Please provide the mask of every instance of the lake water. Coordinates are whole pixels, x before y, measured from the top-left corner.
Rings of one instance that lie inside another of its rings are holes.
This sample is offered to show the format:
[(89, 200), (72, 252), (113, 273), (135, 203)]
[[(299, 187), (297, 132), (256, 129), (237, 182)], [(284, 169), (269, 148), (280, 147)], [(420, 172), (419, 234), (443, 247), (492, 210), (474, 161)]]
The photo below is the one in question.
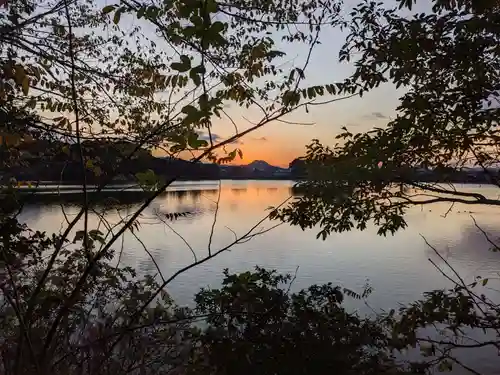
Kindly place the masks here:
[[(298, 273), (292, 288), (297, 289), (316, 283), (331, 282), (359, 291), (367, 281), (374, 290), (369, 299), (370, 307), (387, 310), (420, 298), (423, 292), (451, 285), (427, 259), (432, 258), (439, 266), (446, 267), (425, 242), (422, 236), (442, 254), (466, 280), (471, 281), (478, 275), (498, 278), (500, 267), (500, 253), (490, 252), (487, 240), (475, 226), (471, 216), (495, 239), (500, 237), (499, 219), (500, 210), (490, 207), (456, 206), (444, 217), (450, 206), (445, 204), (412, 209), (408, 216), (409, 228), (393, 236), (377, 237), (376, 228), (332, 235), (325, 241), (316, 239), (317, 230), (303, 231), (297, 227), (282, 225), (264, 234), (255, 237), (180, 275), (169, 286), (169, 291), (180, 304), (191, 304), (193, 295), (202, 287), (219, 285), (224, 267), (236, 272), (248, 270), (257, 265), (290, 273)], [(199, 259), (207, 255), (210, 231), (213, 224), (219, 190), (219, 182), (178, 183), (171, 192), (155, 200), (140, 219), (140, 230), (136, 233), (140, 241), (129, 232), (114, 245), (119, 252), (122, 248), (120, 260), (123, 264), (134, 266), (142, 273), (156, 273), (156, 266), (144, 249), (142, 243), (148, 248), (165, 277), (194, 261), (193, 254), (183, 240), (187, 241)], [(291, 195), (292, 181), (223, 181), (220, 186), (220, 200), (211, 247), (212, 253), (232, 242), (235, 234), (242, 235), (268, 214), (268, 206), (277, 206)], [(57, 233), (65, 223), (64, 214), (70, 219), (79, 210), (76, 205), (56, 203), (27, 204), (20, 218), (36, 229)], [(112, 225), (133, 212), (136, 205), (106, 211), (106, 221)], [(158, 213), (189, 212), (193, 214), (168, 223), (170, 227), (157, 218)], [(500, 192), (497, 187), (459, 186), (460, 189), (479, 190), (489, 196), (497, 196)], [(91, 215), (91, 228), (105, 225), (96, 215)], [(265, 221), (256, 229), (260, 230), (274, 226), (276, 222)], [(355, 302), (349, 302), (353, 308), (366, 312), (366, 306)]]

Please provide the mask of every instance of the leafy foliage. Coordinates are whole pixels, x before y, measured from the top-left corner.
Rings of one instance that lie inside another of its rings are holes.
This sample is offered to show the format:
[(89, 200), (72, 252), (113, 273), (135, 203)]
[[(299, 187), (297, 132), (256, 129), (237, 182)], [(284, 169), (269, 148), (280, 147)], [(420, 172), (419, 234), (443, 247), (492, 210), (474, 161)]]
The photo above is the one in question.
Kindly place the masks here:
[[(88, 225), (87, 173), (102, 177), (99, 190), (124, 170), (129, 161), (158, 149), (173, 157), (190, 152), (194, 161), (205, 159), (226, 164), (242, 154), (239, 148), (225, 152), (224, 146), (274, 120), (327, 95), (360, 95), (387, 81), (407, 88), (396, 118), (386, 128), (355, 135), (346, 131), (332, 149), (313, 141), (306, 157), (309, 180), (299, 184), (305, 195), (279, 215), (283, 219), (307, 228), (319, 223), (324, 238), (332, 231), (363, 229), (373, 219), (383, 234), (405, 227), (404, 210), (412, 205), (442, 201), (441, 197), (416, 202), (408, 187), (443, 193), (442, 187), (416, 182), (412, 173), (415, 167), (442, 169), (476, 165), (486, 170), (497, 162), (498, 74), (498, 9), (483, 2), (435, 0), (433, 14), (418, 14), (409, 20), (375, 2), (365, 2), (354, 8), (348, 20), (340, 19), (341, 5), (338, 1), (234, 1), (202, 0), (150, 2), (122, 0), (102, 7), (92, 0), (58, 1), (14, 0), (0, 11), (0, 166), (3, 171), (25, 163), (23, 145), (37, 139), (48, 141), (47, 157), (61, 156), (81, 169), (83, 207), (60, 235), (32, 232), (14, 218), (22, 207), (17, 200), (15, 179), (2, 194), (0, 222), (1, 372), (6, 374), (141, 373), (315, 373), (378, 374), (403, 372), (392, 356), (392, 351), (422, 344), (417, 330), (438, 321), (455, 335), (464, 326), (498, 329), (498, 308), (463, 284), (452, 291), (429, 292), (426, 299), (378, 321), (348, 313), (341, 304), (345, 295), (360, 299), (366, 296), (327, 284), (291, 294), (285, 284), (291, 279), (262, 269), (238, 275), (226, 273), (222, 289), (200, 291), (195, 312), (175, 306), (163, 288), (177, 275), (224, 250), (211, 252), (162, 282), (150, 274), (139, 278), (132, 269), (114, 266), (113, 245), (125, 231), (137, 232), (139, 215), (176, 177), (161, 180), (152, 170), (133, 171), (142, 188), (151, 192), (139, 208), (107, 234)], [(308, 63), (285, 71), (284, 45), (305, 45), (310, 52), (318, 42), (322, 25), (348, 27), (350, 32), (340, 60), (359, 56), (354, 74), (347, 80), (308, 87), (304, 82)], [(225, 108), (257, 108), (263, 116), (254, 126), (218, 143), (211, 132), (213, 122), (227, 116)], [(120, 144), (115, 163), (108, 163), (87, 151), (87, 141)], [(469, 204), (498, 204), (482, 195), (453, 192), (448, 202), (468, 200)], [(446, 349), (430, 362), (448, 368), (452, 357)], [(83, 223), (71, 243), (68, 238), (82, 217)], [(198, 317), (206, 320), (201, 332), (196, 325)], [(185, 214), (164, 214), (173, 221)], [(427, 371), (428, 362), (411, 371)], [(401, 7), (411, 7), (412, 1), (400, 1)], [(498, 341), (481, 344), (498, 347)]]
[[(387, 82), (403, 90), (395, 118), (388, 121), (386, 127), (355, 134), (344, 128), (331, 148), (314, 139), (307, 149), (306, 155), (294, 164), (303, 179), (295, 186), (300, 195), (290, 206), (275, 213), (274, 217), (304, 228), (319, 227), (318, 237), (326, 238), (333, 232), (365, 229), (370, 224), (374, 224), (382, 236), (406, 228), (405, 214), (412, 206), (439, 203), (499, 206), (500, 200), (486, 196), (480, 191), (461, 191), (451, 184), (473, 168), (482, 172), (488, 182), (498, 186), (499, 141), (498, 136), (500, 55), (498, 30), (500, 15), (497, 1), (435, 0), (431, 2), (432, 10), (422, 13), (401, 14), (401, 10), (412, 9), (413, 0), (400, 0), (395, 8), (388, 8), (382, 3), (366, 1), (354, 7), (346, 24), (349, 34), (340, 53), (340, 60), (353, 62), (355, 70), (343, 87), (361, 95)], [(460, 360), (456, 349), (499, 348), (499, 305), (477, 289), (488, 285), (488, 278), (468, 285), (445, 259), (441, 258), (446, 266), (445, 270), (433, 263), (440, 272), (455, 285), (452, 289), (431, 291), (424, 294), (424, 298), (385, 316), (383, 324), (388, 324), (392, 340), (389, 345), (398, 350), (419, 348), (423, 357), (411, 365), (410, 370), (418, 373), (436, 370), (449, 371), (458, 366), (473, 374), (480, 373)], [(495, 251), (499, 248), (496, 241), (483, 232)], [(487, 335), (475, 339), (477, 331)]]
[[(319, 42), (319, 32), (323, 26), (339, 25), (340, 2), (335, 0), (298, 2), (286, 0), (265, 2), (255, 6), (244, 1), (228, 3), (210, 0), (162, 2), (120, 1), (102, 8), (92, 0), (32, 2), (22, 0), (9, 3), (1, 13), (0, 64), (3, 73), (0, 78), (0, 114), (3, 120), (0, 130), (1, 169), (14, 168), (27, 154), (17, 147), (35, 138), (53, 140), (54, 144), (43, 151), (47, 154), (58, 154), (61, 139), (70, 144), (80, 144), (86, 140), (129, 143), (135, 145), (121, 160), (117, 160), (112, 171), (103, 167), (82, 148), (74, 155), (68, 152), (68, 162), (81, 164), (82, 176), (90, 171), (107, 182), (127, 168), (127, 161), (143, 150), (159, 150), (172, 156), (195, 151), (212, 161), (229, 162), (243, 153), (238, 149), (218, 155), (214, 151), (219, 146), (211, 136), (209, 141), (200, 138), (201, 133), (212, 127), (212, 121), (229, 116), (223, 108), (255, 106), (263, 112), (259, 127), (307, 103), (299, 97), (291, 101), (285, 98), (304, 89), (305, 66), (288, 71), (283, 68), (285, 53), (280, 50), (288, 44), (305, 45), (311, 49)], [(308, 99), (338, 92), (316, 85)], [(137, 21), (132, 28), (127, 26), (132, 17)]]
[[(57, 236), (48, 237), (43, 233), (29, 231), (13, 219), (2, 223), (2, 240), (0, 246), (2, 273), (0, 282), (3, 298), (1, 308), (3, 318), (1, 322), (2, 342), (0, 346), (2, 373), (75, 373), (85, 368), (86, 373), (106, 373), (110, 371), (122, 373), (140, 368), (147, 373), (167, 371), (177, 366), (188, 355), (190, 348), (189, 336), (196, 331), (182, 320), (184, 310), (177, 308), (165, 292), (153, 304), (141, 311), (136, 319), (137, 325), (130, 329), (128, 325), (130, 319), (159, 286), (153, 276), (137, 277), (133, 269), (113, 266), (110, 262), (114, 254), (110, 252), (94, 266), (88, 279), (82, 279), (81, 275), (87, 267), (87, 257), (82, 246), (82, 236), (74, 237), (80, 246), (65, 246), (54, 260), (54, 264), (44, 283), (39, 282), (46, 271), (54, 249), (62, 239)], [(54, 320), (70, 302), (70, 308), (59, 326), (54, 326)], [(83, 283), (78, 294), (72, 293), (78, 283)], [(99, 237), (99, 233), (90, 231), (91, 237)], [(164, 323), (173, 320), (178, 322), (174, 325)], [(179, 334), (186, 339), (179, 341)], [(91, 245), (90, 252), (96, 248)]]
[(343, 374), (377, 374), (398, 372), (387, 348), (387, 338), (380, 326), (371, 321), (349, 313), (342, 307), (343, 295), (340, 289), (329, 284), (319, 286), (315, 285), (292, 295), (286, 285), (291, 279), (290, 275), (281, 275), (257, 267), (255, 271), (231, 276), (226, 269), (222, 288), (213, 290), (205, 289), (196, 295), (197, 311), (207, 315), (208, 327), (202, 335), (202, 354), (199, 359), (201, 366), (195, 368), (197, 373), (214, 372), (224, 374), (234, 373), (251, 374), (279, 374), (329, 373), (333, 370)]
[[(309, 59), (300, 67), (285, 68), (285, 46), (305, 46), (309, 52), (319, 43), (322, 26), (339, 26), (341, 5), (337, 0), (278, 1), (226, 3), (218, 0), (160, 1), (121, 0), (104, 6), (94, 0), (58, 1), (13, 0), (3, 4), (0, 14), (0, 169), (10, 173), (19, 167), (30, 168), (33, 160), (38, 159), (49, 167), (54, 159), (63, 164), (61, 176), (66, 168), (80, 175), (69, 180), (82, 182), (80, 209), (58, 235), (47, 236), (19, 224), (15, 217), (23, 208), (16, 179), (12, 179), (1, 192), (0, 235), (2, 310), (0, 351), (2, 374), (55, 373), (164, 373), (183, 370), (192, 348), (193, 327), (185, 319), (185, 312), (173, 305), (163, 290), (169, 279), (160, 283), (152, 276), (137, 278), (133, 270), (112, 265), (114, 243), (128, 230), (135, 236), (139, 226), (137, 220), (146, 207), (178, 177), (178, 173), (162, 173), (161, 177), (139, 159), (148, 159), (153, 152), (161, 152), (173, 158), (181, 157), (227, 163), (243, 155), (240, 148), (226, 151), (225, 146), (254, 130), (324, 96), (340, 94), (334, 85), (308, 87), (304, 80)], [(97, 192), (101, 192), (116, 176), (134, 176), (147, 194), (139, 208), (115, 225), (93, 228), (89, 222), (89, 211), (94, 209), (94, 198), (89, 196), (89, 183), (98, 183)], [(212, 123), (228, 116), (226, 109), (247, 108), (251, 106), (261, 111), (261, 119), (253, 126), (223, 141), (213, 139)], [(174, 220), (185, 214), (169, 213), (164, 218)], [(168, 169), (157, 163), (155, 170)]]
[[(392, 233), (407, 226), (403, 215), (410, 206), (440, 202), (499, 205), (496, 199), (489, 199), (480, 193), (457, 192), (451, 187), (433, 182), (425, 183), (421, 177), (426, 173), (439, 174), (438, 183), (452, 182), (452, 172), (474, 167), (482, 169), (492, 183), (497, 184), (499, 95), (500, 70), (498, 25), (500, 21), (498, 9), (493, 2), (480, 2), (464, 0), (452, 1), (435, 0), (432, 12), (403, 15), (396, 9), (387, 9), (375, 2), (365, 1), (353, 9), (348, 27), (350, 33), (340, 55), (340, 61), (351, 61), (357, 69), (345, 84), (360, 95), (387, 82), (405, 89), (394, 119), (388, 122), (385, 128), (377, 128), (364, 133), (353, 134), (346, 129), (339, 135), (333, 147), (327, 147), (315, 141), (308, 147), (305, 160), (309, 168), (308, 179), (297, 184), (304, 194), (279, 216), (283, 219), (304, 228), (319, 224), (323, 238), (333, 231), (343, 231), (353, 228), (364, 229), (370, 221), (379, 227), (379, 234)], [(413, 1), (400, 1), (400, 8), (410, 7)]]

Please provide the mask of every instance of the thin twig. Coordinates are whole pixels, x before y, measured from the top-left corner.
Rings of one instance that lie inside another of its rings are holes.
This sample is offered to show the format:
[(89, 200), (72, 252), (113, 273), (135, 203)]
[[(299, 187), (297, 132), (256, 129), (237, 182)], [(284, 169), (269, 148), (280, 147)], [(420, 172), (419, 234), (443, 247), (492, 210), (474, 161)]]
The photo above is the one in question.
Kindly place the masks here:
[(219, 180), (218, 197), (216, 203), (216, 205), (212, 224), (210, 233), (209, 237), (208, 248), (208, 254), (211, 255), (211, 249), (212, 241), (216, 224), (220, 201), (222, 187), (221, 184), (221, 180)]
[[(460, 282), (460, 283), (457, 282), (443, 272), (438, 268), (441, 272), (446, 277), (457, 285), (464, 289), (470, 297), (474, 304), (483, 315), (484, 316), (488, 316), (484, 310), (481, 306), (477, 301), (478, 299), (481, 300), (477, 294), (471, 291), (467, 284), (466, 284), (464, 280), (459, 274), (443, 256), (438, 252), (436, 248), (429, 244), (425, 237), (421, 235), (425, 242), (447, 266), (454, 274)], [(495, 328), (496, 333), (500, 336), (500, 330)], [(429, 259), (433, 263), (437, 268), (437, 265)]]
[(488, 242), (494, 247), (496, 251), (500, 251), (500, 247), (494, 242), (492, 241), (488, 235), (477, 223), (475, 219), (472, 215), (470, 215), (477, 229), (480, 230)]
[(162, 282), (165, 282), (165, 279), (161, 270), (159, 266), (150, 251), (149, 251), (144, 243), (137, 235), (134, 231), (130, 230), (130, 231), (135, 238), (141, 245), (143, 249), (148, 255), (154, 264), (162, 280)]
[(296, 268), (293, 276), (289, 283), (286, 293), (287, 294), (289, 293), (291, 288), (297, 277), (298, 272), (299, 268), (299, 266), (296, 267)]
[(450, 206), (447, 211), (446, 211), (444, 215), (440, 215), (444, 218), (446, 218), (449, 213), (450, 213), (453, 208), (455, 204), (455, 202), (452, 202)]
[(157, 214), (159, 220), (162, 221), (165, 226), (166, 226), (176, 235), (182, 240), (191, 252), (193, 255), (194, 260), (195, 262), (197, 261), (197, 257), (196, 253), (193, 248), (185, 238), (178, 232), (165, 220), (160, 217), (159, 218), (159, 214)]
[(229, 231), (231, 231), (234, 236), (235, 240), (236, 241), (238, 237), (235, 231), (230, 228), (231, 227), (225, 226)]

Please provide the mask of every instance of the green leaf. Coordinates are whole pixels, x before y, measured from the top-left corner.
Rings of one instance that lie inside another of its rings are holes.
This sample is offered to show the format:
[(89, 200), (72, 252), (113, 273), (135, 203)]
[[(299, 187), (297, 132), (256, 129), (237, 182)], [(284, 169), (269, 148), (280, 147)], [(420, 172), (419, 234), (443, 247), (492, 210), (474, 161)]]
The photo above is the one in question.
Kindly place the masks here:
[(191, 61), (189, 57), (185, 55), (181, 55), (180, 57), (181, 61), (184, 65), (189, 65), (187, 66), (191, 67)]
[(143, 172), (139, 172), (135, 175), (137, 180), (141, 186), (144, 190), (149, 190), (153, 189), (157, 187), (160, 180), (153, 170), (149, 169), (147, 171)]
[(170, 147), (170, 152), (175, 153), (177, 153), (185, 150), (185, 146), (178, 144), (174, 145)]
[(26, 73), (23, 67), (19, 65), (15, 67), (15, 80), (17, 84), (22, 84), (26, 77)]
[(158, 17), (159, 10), (160, 9), (155, 6), (149, 6), (145, 11), (145, 15), (150, 19), (154, 19)]
[(178, 80), (179, 76), (178, 78), (178, 75), (173, 75), (175, 76), (172, 76), (171, 82), (171, 86), (174, 87), (176, 87)]
[(182, 55), (180, 56), (181, 62), (175, 62), (171, 64), (171, 68), (182, 73), (188, 71), (191, 67), (191, 61), (188, 56), (184, 55)]
[(192, 105), (187, 105), (183, 107), (181, 111), (190, 117), (195, 117), (199, 118), (199, 112), (200, 112), (197, 108)]
[(216, 34), (217, 34), (223, 31), (225, 26), (224, 25), (222, 22), (218, 21), (217, 21), (213, 23), (210, 29), (210, 32)]
[(235, 159), (236, 155), (236, 149), (230, 152), (229, 153), (227, 157), (230, 161), (233, 161)]
[(140, 19), (144, 16), (146, 9), (146, 7), (141, 7), (137, 12), (137, 18)]
[(189, 144), (191, 148), (196, 149), (209, 146), (208, 145), (208, 142), (204, 140), (195, 140), (189, 143)]
[(75, 236), (73, 240), (73, 243), (77, 243), (75, 242), (79, 241), (83, 240), (85, 236), (85, 232), (82, 230), (75, 232)]
[(442, 360), (438, 365), (438, 371), (443, 372), (450, 372), (453, 368), (452, 364), (451, 362), (447, 360)]
[(204, 65), (202, 64), (199, 65), (192, 68), (193, 71), (200, 74), (204, 74), (206, 73), (206, 69)]
[(103, 243), (105, 242), (103, 233), (101, 231), (94, 229), (89, 231), (89, 237), (92, 239), (101, 243)]
[(312, 99), (316, 97), (316, 93), (314, 87), (309, 87), (307, 90), (307, 95), (309, 99)]
[(205, 7), (206, 5), (206, 11), (209, 13), (213, 13), (217, 12), (217, 4), (215, 0), (206, 0)]
[(102, 9), (102, 13), (107, 14), (113, 11), (116, 7), (116, 5), (109, 5), (107, 6), (106, 6)]
[(192, 69), (189, 74), (191, 79), (196, 86), (200, 86), (201, 84), (201, 80), (200, 76), (196, 72), (194, 69)]
[(196, 15), (192, 15), (189, 20), (192, 22), (196, 29), (200, 30), (203, 26), (203, 18), (198, 15), (194, 14)]
[(36, 108), (37, 102), (35, 98), (30, 98), (27, 104), (27, 107), (34, 109)]
[(122, 11), (121, 8), (119, 9), (115, 12), (113, 20), (114, 24), (118, 24), (120, 20)]
[(334, 85), (330, 84), (329, 84), (325, 86), (326, 89), (329, 94), (334, 95), (335, 95), (336, 92), (335, 87)]
[(95, 176), (98, 177), (102, 175), (102, 171), (101, 167), (97, 166), (95, 166), (92, 170)]
[(198, 139), (199, 135), (197, 133), (193, 132), (188, 135), (188, 137), (187, 141), (189, 146), (194, 149), (197, 149), (201, 147), (204, 147), (208, 146), (208, 142), (207, 141)]

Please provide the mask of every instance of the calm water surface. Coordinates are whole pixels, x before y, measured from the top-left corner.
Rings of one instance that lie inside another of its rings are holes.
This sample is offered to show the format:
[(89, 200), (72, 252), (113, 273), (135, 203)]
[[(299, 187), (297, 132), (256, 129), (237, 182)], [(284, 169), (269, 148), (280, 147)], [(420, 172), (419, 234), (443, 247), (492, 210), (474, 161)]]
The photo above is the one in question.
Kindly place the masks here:
[[(393, 236), (377, 237), (376, 228), (332, 235), (325, 241), (316, 239), (317, 230), (303, 231), (299, 228), (283, 225), (231, 249), (177, 277), (169, 286), (169, 291), (180, 304), (190, 304), (194, 293), (204, 286), (216, 286), (220, 284), (223, 269), (228, 267), (232, 271), (245, 271), (257, 265), (297, 274), (293, 288), (298, 289), (317, 283), (331, 282), (359, 291), (367, 281), (374, 290), (368, 301), (374, 309), (390, 309), (419, 298), (424, 291), (451, 286), (427, 259), (432, 258), (439, 266), (445, 266), (425, 242), (423, 237), (449, 261), (466, 280), (473, 280), (476, 275), (497, 277), (500, 270), (500, 253), (492, 253), (484, 236), (475, 226), (471, 216), (495, 239), (500, 236), (499, 219), (500, 210), (490, 207), (456, 206), (444, 217), (450, 205), (435, 205), (431, 207), (415, 208), (408, 216), (409, 228)], [(136, 233), (140, 241), (130, 232), (116, 243), (116, 250), (123, 249), (120, 261), (145, 273), (157, 273), (154, 264), (140, 242), (148, 248), (165, 277), (193, 261), (193, 254), (180, 235), (186, 240), (200, 259), (208, 253), (209, 235), (214, 219), (219, 182), (178, 183), (170, 193), (155, 200), (140, 219), (140, 230)], [(234, 241), (234, 233), (242, 235), (266, 215), (270, 206), (276, 206), (291, 195), (292, 181), (224, 181), (221, 185), (219, 206), (211, 248), (213, 252)], [(28, 205), (20, 217), (35, 228), (57, 233), (65, 224), (63, 210), (70, 220), (79, 207), (67, 204), (52, 203)], [(112, 224), (134, 211), (136, 205), (106, 211), (106, 221)], [(193, 212), (190, 216), (181, 218), (166, 225), (156, 216), (173, 212)], [(500, 192), (499, 188), (470, 186), (458, 187), (464, 189), (480, 190), (486, 195), (496, 197)], [(94, 228), (104, 223), (94, 214), (90, 219)], [(258, 229), (268, 228), (277, 223), (266, 221)], [(354, 302), (352, 306), (361, 310), (367, 308)]]
[[(380, 308), (391, 308), (418, 298), (423, 291), (448, 286), (446, 281), (428, 260), (430, 258), (442, 266), (440, 260), (426, 244), (423, 237), (433, 246), (468, 280), (480, 275), (498, 276), (500, 269), (500, 254), (488, 251), (489, 246), (484, 236), (475, 226), (471, 216), (494, 238), (500, 237), (499, 219), (500, 210), (490, 207), (456, 206), (443, 218), (450, 205), (434, 206), (414, 209), (408, 216), (409, 228), (393, 236), (383, 237), (377, 236), (375, 228), (332, 235), (324, 241), (316, 239), (317, 229), (303, 231), (299, 228), (283, 225), (243, 243), (192, 269), (172, 282), (170, 291), (180, 303), (187, 303), (201, 286), (216, 286), (220, 282), (223, 268), (228, 268), (232, 271), (243, 271), (258, 265), (293, 274), (299, 266), (294, 288), (301, 288), (316, 283), (331, 282), (355, 289), (360, 288), (368, 281), (374, 289), (372, 296), (373, 304)], [(207, 255), (210, 231), (214, 220), (219, 184), (215, 182), (178, 183), (170, 193), (155, 200), (140, 219), (140, 229), (136, 234), (153, 256), (165, 276), (192, 262), (193, 254), (180, 236), (186, 240), (199, 258)], [(211, 248), (213, 252), (234, 241), (234, 233), (242, 235), (268, 214), (269, 207), (278, 205), (291, 195), (292, 181), (223, 181), (221, 185), (220, 200)], [(61, 203), (28, 204), (20, 218), (34, 228), (50, 232), (59, 232), (65, 225), (64, 212), (70, 220), (78, 210), (78, 206)], [(128, 233), (114, 245), (117, 250), (124, 249), (120, 260), (125, 264), (135, 266), (142, 272), (156, 273), (155, 265), (133, 234)], [(137, 204), (106, 211), (106, 221), (111, 225), (135, 211)], [(157, 217), (172, 212), (192, 212), (192, 215), (168, 222), (170, 228)], [(91, 226), (104, 228), (104, 223), (95, 215), (91, 215)], [(485, 194), (498, 194), (500, 190), (493, 187), (480, 187)], [(256, 230), (272, 227), (276, 222), (265, 221)], [(468, 189), (478, 189), (470, 185)]]

